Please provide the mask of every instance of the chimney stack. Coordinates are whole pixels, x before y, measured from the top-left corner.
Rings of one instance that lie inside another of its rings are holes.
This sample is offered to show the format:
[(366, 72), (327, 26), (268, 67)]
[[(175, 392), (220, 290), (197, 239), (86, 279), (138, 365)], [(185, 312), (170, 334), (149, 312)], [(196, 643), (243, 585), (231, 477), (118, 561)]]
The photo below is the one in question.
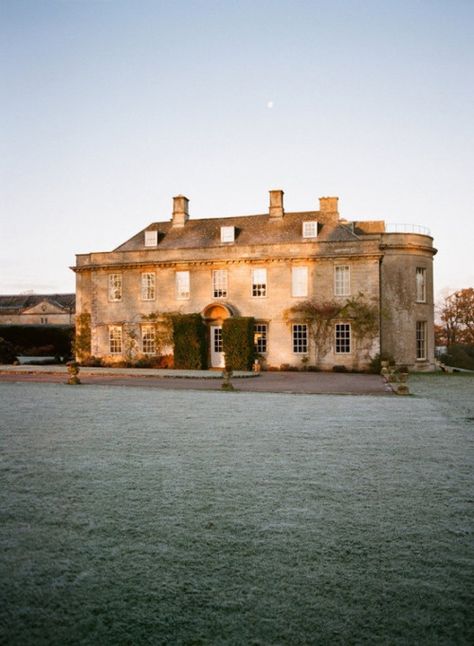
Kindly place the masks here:
[(284, 217), (283, 198), (284, 193), (283, 190), (269, 190), (270, 196), (269, 215), (271, 219), (280, 219)]
[(189, 218), (188, 208), (189, 200), (184, 195), (179, 195), (173, 198), (173, 207), (172, 222), (173, 226), (179, 227), (183, 227)]
[(323, 216), (322, 221), (329, 223), (337, 223), (339, 219), (338, 204), (338, 197), (319, 197), (320, 207), (320, 214)]

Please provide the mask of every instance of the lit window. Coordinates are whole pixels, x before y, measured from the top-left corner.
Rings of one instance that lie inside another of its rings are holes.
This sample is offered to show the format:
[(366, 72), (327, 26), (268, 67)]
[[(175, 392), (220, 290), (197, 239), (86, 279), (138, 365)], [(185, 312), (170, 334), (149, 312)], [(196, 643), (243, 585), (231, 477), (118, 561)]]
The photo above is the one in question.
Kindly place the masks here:
[(122, 351), (122, 326), (109, 326), (109, 349), (111, 354), (120, 354)]
[(346, 323), (341, 323), (335, 325), (335, 350), (336, 354), (346, 354), (351, 352), (351, 328), (350, 324)]
[(227, 270), (223, 269), (218, 270), (212, 270), (212, 282), (213, 298), (223, 298), (227, 297), (228, 283), (228, 277)]
[(145, 232), (145, 246), (148, 247), (153, 247), (157, 246), (158, 242), (158, 231), (154, 230), (148, 230), (146, 231)]
[(308, 351), (308, 326), (305, 324), (294, 324), (292, 327), (293, 352), (299, 354), (306, 354)]
[(234, 242), (235, 238), (235, 227), (233, 226), (221, 226), (220, 230), (221, 232), (221, 242)]
[(155, 273), (151, 272), (141, 273), (141, 296), (142, 300), (147, 301), (155, 300)]
[(176, 298), (182, 300), (190, 298), (190, 276), (189, 271), (176, 271)]
[(261, 323), (256, 323), (254, 327), (254, 341), (255, 351), (260, 354), (263, 354), (267, 352), (267, 324)]
[(426, 269), (421, 267), (416, 267), (416, 302), (426, 302)]
[(427, 352), (426, 343), (426, 321), (416, 321), (416, 359), (421, 360), (426, 359)]
[(156, 350), (155, 329), (153, 325), (143, 325), (142, 328), (142, 350), (144, 354), (155, 354)]
[(339, 266), (335, 266), (334, 283), (334, 292), (336, 296), (345, 296), (350, 295), (350, 269), (348, 265), (341, 265)]
[(316, 238), (318, 234), (318, 222), (316, 221), (305, 221), (307, 222), (303, 222), (303, 226), (302, 233), (304, 238)]
[(252, 297), (265, 297), (267, 290), (267, 270), (264, 268), (257, 269), (252, 269)]
[(122, 301), (122, 274), (109, 274), (108, 281), (108, 289), (109, 301)]
[(305, 267), (292, 267), (292, 297), (304, 297), (308, 296), (308, 267), (304, 266)]

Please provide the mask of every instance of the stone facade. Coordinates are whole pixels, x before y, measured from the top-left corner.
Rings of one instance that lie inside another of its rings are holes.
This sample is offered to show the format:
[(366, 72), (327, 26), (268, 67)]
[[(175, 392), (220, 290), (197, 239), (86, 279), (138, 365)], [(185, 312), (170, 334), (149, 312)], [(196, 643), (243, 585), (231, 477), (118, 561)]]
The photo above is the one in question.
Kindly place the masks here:
[[(219, 338), (223, 319), (235, 315), (255, 317), (256, 342), (264, 367), (317, 365), (325, 370), (338, 366), (353, 369), (364, 369), (378, 352), (390, 353), (399, 365), (406, 365), (415, 370), (430, 370), (434, 367), (433, 320), (433, 257), (436, 252), (429, 234), (409, 231), (401, 233), (387, 232), (384, 221), (349, 221), (339, 218), (337, 198), (320, 198), (319, 210), (303, 212), (284, 212), (283, 191), (270, 191), (269, 213), (257, 215), (192, 220), (189, 216), (188, 201), (183, 195), (174, 198), (171, 220), (151, 224), (113, 251), (78, 255), (75, 267), (77, 311), (89, 320), (91, 339), (91, 354), (112, 361), (124, 360), (128, 340), (133, 339), (134, 355), (153, 354), (154, 344), (150, 336), (150, 316), (168, 312), (201, 313), (208, 325), (210, 338), (209, 367), (221, 367), (224, 360)], [(319, 342), (312, 334), (312, 322), (293, 316), (292, 307), (305, 302), (343, 306), (352, 298), (377, 307), (377, 324), (372, 336), (363, 338), (357, 334), (357, 321), (346, 313), (330, 321), (323, 352), (317, 348)]]

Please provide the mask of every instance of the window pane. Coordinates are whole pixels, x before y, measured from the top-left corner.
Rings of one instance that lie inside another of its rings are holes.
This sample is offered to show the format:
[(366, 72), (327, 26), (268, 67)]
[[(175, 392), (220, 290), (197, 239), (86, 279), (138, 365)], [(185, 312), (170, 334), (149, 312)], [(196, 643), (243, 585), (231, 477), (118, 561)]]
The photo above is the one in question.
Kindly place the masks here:
[(336, 324), (335, 329), (335, 350), (337, 354), (344, 353), (351, 353), (351, 331), (350, 324), (343, 324)]
[(427, 352), (426, 351), (426, 321), (416, 321), (416, 359), (426, 359)]
[(155, 331), (154, 326), (142, 326), (142, 349), (143, 353), (148, 354), (154, 354), (156, 351), (155, 335)]
[(297, 297), (306, 297), (308, 294), (308, 267), (292, 267), (292, 296)]
[(142, 291), (141, 289), (142, 296), (142, 300), (155, 300), (155, 273), (142, 273)]
[(235, 227), (233, 226), (221, 226), (221, 242), (233, 242), (235, 239)]
[(252, 269), (252, 296), (257, 297), (262, 297), (266, 296), (267, 282), (267, 273), (265, 268)]
[(292, 326), (293, 344), (293, 353), (308, 353), (308, 332), (306, 324), (295, 324)]
[(214, 348), (214, 352), (219, 353), (223, 352), (223, 343), (222, 328), (220, 327), (215, 327), (214, 330), (213, 342)]
[(109, 294), (109, 301), (120, 301), (122, 298), (122, 274), (109, 274), (109, 286), (108, 290)]
[(317, 232), (318, 234), (317, 227), (317, 221), (305, 221), (307, 222), (303, 222), (303, 237), (306, 238), (313, 238), (317, 237)]
[(227, 297), (227, 270), (215, 270), (212, 272), (213, 294), (213, 298), (223, 298)]
[(148, 247), (153, 246), (157, 246), (158, 240), (158, 233), (155, 229), (155, 231), (145, 231), (145, 246)]
[(267, 353), (267, 324), (256, 323), (254, 329), (254, 339), (255, 351), (260, 354)]
[(119, 326), (109, 326), (109, 349), (111, 354), (120, 354), (122, 351), (122, 328)]
[(344, 296), (350, 294), (350, 271), (349, 266), (335, 266), (335, 283), (334, 287), (336, 296)]
[(416, 300), (419, 302), (426, 302), (426, 269), (418, 267), (416, 270)]
[(176, 271), (176, 283), (177, 299), (186, 299), (190, 297), (190, 288), (189, 271)]

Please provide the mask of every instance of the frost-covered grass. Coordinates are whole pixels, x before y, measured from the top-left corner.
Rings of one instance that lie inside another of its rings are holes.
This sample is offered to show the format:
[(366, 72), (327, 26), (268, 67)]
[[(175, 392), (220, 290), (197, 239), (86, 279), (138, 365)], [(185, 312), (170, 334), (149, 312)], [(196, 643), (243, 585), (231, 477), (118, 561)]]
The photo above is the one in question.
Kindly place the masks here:
[(474, 382), (473, 378), (425, 376), (409, 380), (415, 397), (399, 398), (308, 396), (155, 390), (45, 384), (0, 384), (1, 469), (0, 496), (1, 514), (0, 627), (6, 644), (472, 644), (474, 639), (472, 571), (473, 561), (473, 478)]

